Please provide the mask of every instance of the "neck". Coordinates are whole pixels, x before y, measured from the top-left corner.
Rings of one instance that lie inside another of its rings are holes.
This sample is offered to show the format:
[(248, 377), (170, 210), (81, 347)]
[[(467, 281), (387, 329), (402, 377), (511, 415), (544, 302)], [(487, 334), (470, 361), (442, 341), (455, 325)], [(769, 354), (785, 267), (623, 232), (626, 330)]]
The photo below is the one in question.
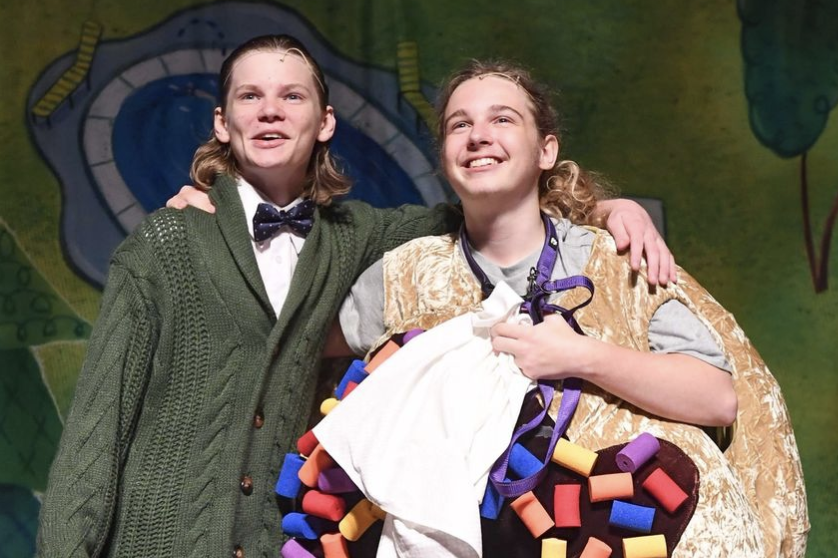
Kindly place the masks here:
[(302, 195), (304, 190), (305, 176), (289, 176), (284, 173), (277, 173), (275, 169), (269, 179), (262, 175), (248, 176), (243, 176), (249, 183), (267, 199), (280, 207), (286, 206)]
[(496, 209), (483, 212), (464, 207), (465, 225), (470, 242), (480, 254), (499, 266), (504, 267), (515, 264), (542, 247), (545, 237), (544, 226), (541, 219), (537, 199), (535, 204), (529, 203), (513, 209), (508, 209), (498, 214)]

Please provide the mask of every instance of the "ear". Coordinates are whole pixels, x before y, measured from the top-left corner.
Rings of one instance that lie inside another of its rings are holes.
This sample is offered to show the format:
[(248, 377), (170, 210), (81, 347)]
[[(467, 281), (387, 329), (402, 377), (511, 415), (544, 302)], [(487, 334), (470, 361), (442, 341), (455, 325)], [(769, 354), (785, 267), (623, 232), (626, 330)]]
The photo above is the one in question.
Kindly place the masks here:
[(327, 142), (333, 137), (336, 126), (336, 120), (333, 107), (329, 105), (325, 109), (321, 123), (321, 127), (317, 139), (320, 142)]
[(539, 168), (543, 170), (548, 170), (553, 168), (557, 160), (559, 152), (559, 142), (555, 135), (548, 135), (544, 138), (539, 155)]
[(230, 139), (230, 135), (227, 126), (226, 119), (222, 111), (221, 107), (216, 107), (214, 111), (214, 133), (217, 140), (222, 143), (229, 143)]

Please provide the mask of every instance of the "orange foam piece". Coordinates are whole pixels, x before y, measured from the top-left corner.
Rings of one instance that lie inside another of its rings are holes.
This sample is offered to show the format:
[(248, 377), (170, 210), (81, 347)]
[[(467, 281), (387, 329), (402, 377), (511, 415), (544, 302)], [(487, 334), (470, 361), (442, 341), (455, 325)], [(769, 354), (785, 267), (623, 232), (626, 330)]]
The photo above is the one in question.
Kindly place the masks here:
[(320, 540), (325, 558), (349, 558), (350, 556), (346, 539), (339, 533), (326, 533), (320, 536)]
[(579, 558), (609, 558), (612, 553), (612, 548), (604, 542), (592, 536), (588, 540)]
[(311, 488), (317, 487), (318, 478), (320, 473), (325, 470), (335, 466), (335, 462), (328, 454), (322, 446), (318, 444), (311, 453), (311, 454), (299, 470), (298, 475), (302, 483)]
[(626, 498), (631, 499), (634, 495), (634, 491), (632, 477), (631, 473), (625, 472), (592, 476), (588, 478), (588, 482), (590, 499), (592, 503), (616, 499)]
[(371, 373), (400, 348), (396, 342), (389, 340), (372, 358), (365, 366), (365, 370), (369, 373)]
[(510, 504), (513, 509), (535, 538), (539, 537), (552, 527), (554, 526), (554, 521), (538, 500), (532, 491), (530, 491), (520, 496)]

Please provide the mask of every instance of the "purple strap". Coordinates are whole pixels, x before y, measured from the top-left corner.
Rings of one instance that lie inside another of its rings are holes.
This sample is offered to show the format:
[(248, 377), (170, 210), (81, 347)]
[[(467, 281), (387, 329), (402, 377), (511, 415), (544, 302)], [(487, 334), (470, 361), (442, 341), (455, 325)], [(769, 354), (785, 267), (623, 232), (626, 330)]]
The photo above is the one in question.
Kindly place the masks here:
[[(558, 236), (551, 220), (543, 212), (541, 216), (545, 227), (545, 242), (536, 266), (531, 272), (529, 289), (520, 310), (529, 314), (535, 324), (542, 322), (545, 315), (558, 312), (578, 334), (584, 334), (573, 316), (574, 312), (590, 303), (594, 293), (594, 285), (588, 277), (578, 275), (555, 281), (549, 281), (558, 256)], [(507, 448), (492, 467), (489, 478), (500, 495), (507, 498), (513, 498), (532, 490), (540, 483), (547, 471), (547, 467), (559, 438), (566, 430), (578, 404), (581, 393), (582, 380), (576, 378), (565, 378), (563, 382), (563, 395), (549, 445), (539, 470), (524, 478), (513, 480), (506, 479), (510, 455), (513, 446), (520, 437), (538, 427), (546, 416), (555, 391), (552, 383), (542, 381), (537, 384), (543, 400), (543, 407), (540, 413), (515, 431)], [(481, 288), (485, 298), (490, 295), (494, 286), (472, 256), (465, 226), (460, 229), (460, 241), (464, 255), (472, 271), (481, 284)], [(590, 293), (588, 299), (570, 309), (548, 303), (548, 299), (552, 294), (580, 287), (588, 289)]]

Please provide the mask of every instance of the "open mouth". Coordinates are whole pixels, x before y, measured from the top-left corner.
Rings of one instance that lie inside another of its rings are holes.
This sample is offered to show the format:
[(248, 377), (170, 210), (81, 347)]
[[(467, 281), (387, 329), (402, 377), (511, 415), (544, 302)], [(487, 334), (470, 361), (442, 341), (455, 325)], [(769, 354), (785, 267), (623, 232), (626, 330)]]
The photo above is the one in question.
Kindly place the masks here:
[(484, 157), (476, 159), (469, 161), (467, 161), (465, 167), (472, 169), (487, 167), (496, 165), (500, 163), (500, 161), (493, 157)]
[(276, 140), (287, 139), (286, 136), (279, 133), (266, 133), (256, 137), (255, 139), (265, 141), (271, 141)]

